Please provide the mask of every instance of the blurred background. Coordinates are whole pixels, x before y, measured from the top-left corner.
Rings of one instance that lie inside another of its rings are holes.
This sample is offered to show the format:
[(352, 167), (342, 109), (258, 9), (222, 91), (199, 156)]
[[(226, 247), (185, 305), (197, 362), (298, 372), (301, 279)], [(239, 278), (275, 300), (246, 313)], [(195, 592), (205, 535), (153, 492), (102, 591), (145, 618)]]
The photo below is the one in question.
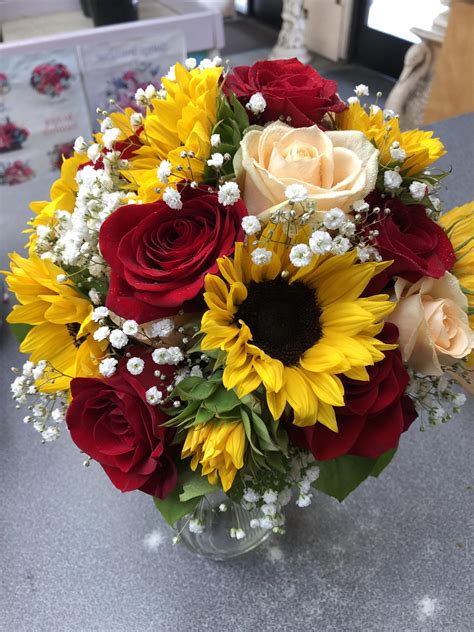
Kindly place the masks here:
[(110, 98), (120, 107), (136, 107), (133, 96), (137, 88), (158, 83), (173, 62), (194, 56), (198, 62), (205, 57), (219, 55), (233, 65), (250, 64), (260, 59), (294, 57), (313, 65), (322, 75), (338, 81), (340, 95), (346, 99), (352, 95), (355, 84), (368, 84), (372, 96), (381, 91), (378, 103), (399, 113), (402, 127), (420, 126), (474, 110), (473, 60), (474, 5), (473, 1), (423, 0), (9, 0), (0, 2), (0, 192), (2, 204), (46, 196), (47, 189), (64, 156), (70, 155), (75, 137), (88, 137), (97, 126), (96, 107), (110, 108)]

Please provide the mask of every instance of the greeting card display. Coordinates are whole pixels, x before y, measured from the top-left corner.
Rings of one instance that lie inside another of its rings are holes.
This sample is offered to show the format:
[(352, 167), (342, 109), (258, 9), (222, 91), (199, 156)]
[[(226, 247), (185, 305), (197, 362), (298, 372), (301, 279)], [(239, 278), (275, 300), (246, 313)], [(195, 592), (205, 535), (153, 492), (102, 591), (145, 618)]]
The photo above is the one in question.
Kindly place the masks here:
[(97, 120), (97, 108), (108, 110), (111, 98), (120, 108), (130, 107), (139, 109), (133, 97), (139, 88), (145, 89), (148, 84), (159, 84), (162, 76), (177, 59), (185, 59), (185, 44), (182, 32), (172, 31), (165, 36), (136, 38), (123, 41), (98, 43), (87, 47), (80, 47), (81, 62), (83, 70), (84, 83), (92, 121)]
[[(3, 53), (0, 65), (0, 154), (1, 183), (7, 185), (18, 185), (34, 178), (40, 178), (60, 169), (63, 156), (70, 157), (73, 143), (78, 134), (91, 129), (75, 49), (62, 49), (57, 51), (28, 53)], [(15, 151), (14, 160), (8, 155)]]

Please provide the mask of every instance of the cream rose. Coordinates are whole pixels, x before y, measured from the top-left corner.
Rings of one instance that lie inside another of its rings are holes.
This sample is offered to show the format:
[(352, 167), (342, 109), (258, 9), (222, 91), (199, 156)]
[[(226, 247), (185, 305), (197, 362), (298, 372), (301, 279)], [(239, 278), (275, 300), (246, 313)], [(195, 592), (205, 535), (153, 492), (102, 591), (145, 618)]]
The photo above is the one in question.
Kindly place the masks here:
[(375, 188), (378, 170), (378, 151), (360, 131), (336, 131), (324, 132), (316, 125), (305, 128), (293, 128), (281, 122), (275, 122), (262, 129), (252, 129), (245, 134), (235, 160), (235, 168), (249, 214), (264, 217), (269, 208), (286, 201), (285, 188), (292, 184), (299, 184), (306, 187), (310, 199), (315, 202), (317, 211), (326, 211), (335, 207), (348, 211), (351, 203), (363, 198)]
[(447, 272), (439, 279), (423, 277), (414, 285), (398, 277), (395, 285), (395, 293), (398, 303), (396, 308), (387, 319), (399, 328), (400, 339), (399, 344), (403, 359), (410, 367), (425, 375), (443, 375), (441, 365), (451, 365), (471, 352), (474, 342), (474, 333), (470, 330), (467, 313), (467, 300), (460, 288), (456, 277)]

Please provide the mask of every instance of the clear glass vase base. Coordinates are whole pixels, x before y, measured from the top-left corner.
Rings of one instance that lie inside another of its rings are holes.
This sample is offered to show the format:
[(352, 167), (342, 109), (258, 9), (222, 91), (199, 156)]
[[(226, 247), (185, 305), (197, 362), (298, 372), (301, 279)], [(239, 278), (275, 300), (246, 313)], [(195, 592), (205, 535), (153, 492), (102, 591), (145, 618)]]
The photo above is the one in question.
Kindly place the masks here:
[[(251, 520), (262, 516), (259, 510), (248, 510), (239, 505), (234, 503), (222, 492), (217, 492), (209, 495), (202, 499), (191, 518), (187, 516), (178, 521), (175, 528), (180, 540), (186, 547), (199, 556), (208, 558), (217, 561), (224, 561), (238, 557), (253, 550), (267, 540), (271, 534), (271, 530), (250, 526)], [(231, 533), (235, 533), (236, 529), (241, 537), (232, 537)]]

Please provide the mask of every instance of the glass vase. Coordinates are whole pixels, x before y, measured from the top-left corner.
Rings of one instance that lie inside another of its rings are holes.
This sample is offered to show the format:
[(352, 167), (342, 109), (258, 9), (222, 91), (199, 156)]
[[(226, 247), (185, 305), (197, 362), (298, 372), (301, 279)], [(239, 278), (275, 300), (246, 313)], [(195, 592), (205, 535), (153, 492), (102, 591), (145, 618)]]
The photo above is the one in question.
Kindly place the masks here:
[(251, 551), (267, 540), (271, 534), (271, 530), (256, 526), (252, 526), (251, 522), (263, 517), (260, 509), (247, 509), (241, 505), (234, 502), (222, 491), (216, 491), (203, 497), (192, 514), (184, 517), (176, 523), (175, 528), (178, 540), (183, 543), (195, 554), (218, 561), (222, 561), (234, 558)]

